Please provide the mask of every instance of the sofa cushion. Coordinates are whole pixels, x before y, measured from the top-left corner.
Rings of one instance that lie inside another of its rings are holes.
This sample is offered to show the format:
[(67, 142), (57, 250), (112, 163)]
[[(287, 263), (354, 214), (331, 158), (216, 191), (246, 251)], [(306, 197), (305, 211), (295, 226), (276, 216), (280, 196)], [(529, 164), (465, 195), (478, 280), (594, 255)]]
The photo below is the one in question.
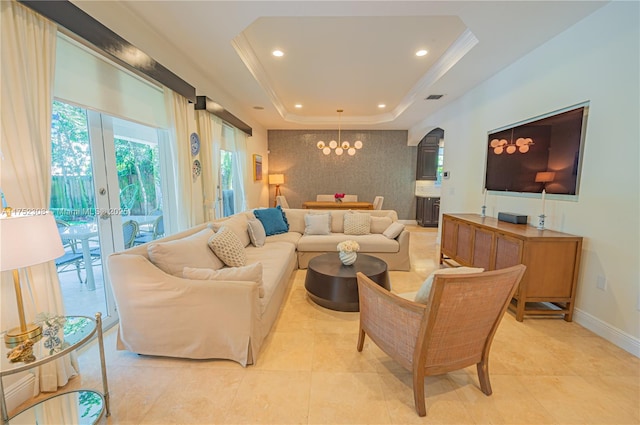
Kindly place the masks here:
[(266, 239), (266, 243), (277, 242), (287, 242), (292, 244), (296, 247), (299, 240), (302, 235), (301, 233), (289, 231), (290, 232), (275, 235), (267, 236)]
[(349, 213), (344, 215), (344, 234), (351, 235), (366, 235), (370, 233), (370, 223), (371, 215), (364, 213)]
[(370, 233), (375, 234), (382, 234), (393, 222), (390, 216), (382, 217), (371, 216), (370, 229)]
[(240, 213), (229, 217), (229, 218), (218, 220), (211, 223), (211, 228), (216, 232), (223, 226), (227, 227), (236, 234), (243, 246), (245, 247), (250, 244), (250, 237), (248, 233), (248, 220), (249, 216), (244, 213)]
[(295, 254), (295, 245), (285, 242), (273, 242), (268, 245), (268, 249), (263, 249), (249, 246), (246, 250), (248, 264), (260, 261), (263, 265), (263, 283), (265, 291), (265, 297), (260, 300), (262, 313), (266, 309), (273, 295), (277, 290), (279, 285), (285, 285), (290, 276), (288, 274), (290, 269), (288, 265)]
[(435, 275), (442, 274), (461, 274), (480, 273), (484, 271), (484, 268), (464, 267), (457, 267), (455, 268), (445, 268), (436, 270), (427, 277), (418, 291), (415, 296), (414, 301), (419, 303), (426, 304), (430, 293)]
[(266, 232), (261, 222), (257, 218), (253, 218), (248, 220), (248, 231), (251, 242), (254, 246), (259, 247), (263, 246), (265, 242), (266, 238)]
[(311, 211), (304, 209), (282, 209), (287, 219), (289, 226), (289, 232), (295, 232), (303, 234), (305, 230), (305, 216)]
[(393, 222), (383, 233), (384, 236), (390, 239), (394, 239), (400, 235), (400, 234), (404, 229), (404, 224), (397, 222)]
[(327, 235), (331, 233), (331, 215), (328, 211), (327, 213), (315, 214), (310, 213), (305, 215), (305, 228), (304, 235)]
[(273, 208), (257, 209), (253, 211), (257, 219), (261, 221), (265, 229), (266, 235), (268, 236), (287, 232), (290, 229), (285, 215), (280, 206)]
[(396, 239), (389, 239), (380, 234), (358, 235), (346, 235), (343, 233), (333, 233), (329, 235), (304, 235), (298, 240), (297, 250), (300, 252), (337, 252), (337, 244), (346, 240), (355, 240), (360, 246), (360, 253), (380, 253), (384, 252), (391, 253), (395, 253), (399, 251), (400, 245)]
[(209, 238), (208, 243), (209, 247), (215, 254), (219, 258), (228, 266), (233, 267), (245, 266), (247, 260), (244, 247), (239, 239), (231, 229), (223, 225), (216, 233)]
[(147, 248), (147, 252), (152, 263), (166, 273), (176, 276), (181, 277), (184, 267), (208, 268), (216, 270), (224, 266), (223, 262), (208, 248), (207, 244), (209, 239), (214, 233), (210, 228), (206, 228), (190, 236), (180, 239), (164, 242), (150, 243)]
[(183, 270), (183, 277), (188, 279), (201, 280), (234, 281), (245, 281), (258, 283), (260, 298), (264, 297), (265, 292), (263, 285), (263, 267), (261, 262), (255, 263), (240, 267), (226, 267), (216, 270), (204, 268), (197, 268), (185, 267)]

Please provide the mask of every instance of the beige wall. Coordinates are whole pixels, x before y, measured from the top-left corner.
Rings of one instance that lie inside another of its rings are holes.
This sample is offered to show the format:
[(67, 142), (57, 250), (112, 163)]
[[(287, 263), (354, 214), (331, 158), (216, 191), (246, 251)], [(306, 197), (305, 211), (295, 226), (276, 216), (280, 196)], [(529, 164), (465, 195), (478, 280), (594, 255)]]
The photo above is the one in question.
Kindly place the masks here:
[[(579, 197), (577, 201), (546, 201), (547, 228), (583, 236), (584, 242), (578, 288), (576, 321), (640, 357), (640, 308), (638, 255), (640, 230), (639, 143), (640, 137), (638, 124), (640, 91), (639, 86), (639, 3), (616, 2), (606, 6), (501, 72), (420, 125), (439, 126), (445, 130), (444, 169), (450, 171), (451, 178), (442, 182), (441, 212), (480, 212), (487, 132), (492, 129), (588, 100), (590, 102)], [(489, 195), (487, 200), (488, 214), (495, 217), (500, 210), (527, 214), (535, 225), (541, 206), (540, 198)], [(595, 287), (599, 278), (606, 279), (607, 286), (604, 291)]]
[[(337, 137), (337, 130), (268, 130), (269, 160), (269, 173), (281, 173), (285, 175), (285, 184), (280, 187), (291, 208), (301, 208), (304, 201), (315, 200), (317, 194), (333, 194), (338, 192), (358, 195), (358, 200), (372, 202), (376, 195), (384, 197), (383, 208), (396, 210), (400, 219), (415, 219), (415, 192), (416, 147), (407, 146), (407, 131), (401, 130), (359, 131), (352, 130), (342, 131), (342, 139), (350, 141), (361, 140), (364, 146), (352, 157), (345, 153), (339, 157), (333, 152), (329, 155), (325, 155), (316, 147), (317, 141), (322, 140), (326, 143)], [(275, 189), (271, 188), (269, 197), (273, 199)]]

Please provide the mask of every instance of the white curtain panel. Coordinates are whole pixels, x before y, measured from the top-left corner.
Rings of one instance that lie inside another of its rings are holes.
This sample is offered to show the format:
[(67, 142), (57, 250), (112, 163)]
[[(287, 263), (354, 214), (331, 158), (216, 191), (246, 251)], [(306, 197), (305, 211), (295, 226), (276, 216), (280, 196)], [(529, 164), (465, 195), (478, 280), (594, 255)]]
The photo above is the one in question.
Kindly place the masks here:
[[(14, 0), (1, 2), (1, 95), (0, 144), (1, 155), (0, 172), (2, 186), (8, 205), (14, 208), (32, 208), (47, 209), (49, 205), (51, 185), (51, 122), (57, 26)], [(63, 300), (55, 263), (53, 261), (20, 271), (26, 319), (32, 322), (38, 312), (65, 315)], [(35, 396), (41, 391), (54, 391), (68, 382), (69, 378), (77, 374), (78, 367), (74, 353), (35, 369), (36, 381)], [(11, 272), (4, 272), (2, 276), (1, 295), (1, 326), (3, 330), (19, 325)]]
[(219, 182), (220, 152), (220, 143), (222, 128), (222, 121), (207, 111), (200, 110), (196, 112), (198, 132), (201, 142), (201, 146), (199, 158), (202, 164), (203, 201), (204, 209), (204, 216), (206, 220), (210, 221), (220, 217), (218, 201), (220, 197), (218, 188)]
[(244, 133), (231, 126), (226, 126), (224, 138), (226, 149), (234, 153), (233, 160), (234, 160), (233, 175), (234, 203), (234, 210), (236, 213), (247, 209), (247, 204), (245, 192), (246, 182), (246, 138)]
[(169, 126), (171, 152), (174, 159), (174, 164), (173, 172), (176, 197), (177, 212), (172, 218), (172, 229), (179, 231), (185, 230), (196, 225), (196, 214), (193, 201), (194, 181), (192, 174), (192, 160), (189, 140), (192, 132), (196, 130), (194, 108), (186, 98), (165, 87), (164, 92), (165, 104)]
[(246, 188), (252, 183), (253, 175), (252, 169), (247, 164), (249, 156), (247, 153), (247, 134), (235, 127), (236, 153), (236, 157), (238, 172), (240, 176), (239, 180), (242, 182), (241, 193), (242, 195), (241, 200), (242, 202), (240, 211), (246, 211), (248, 208), (248, 202), (246, 192)]

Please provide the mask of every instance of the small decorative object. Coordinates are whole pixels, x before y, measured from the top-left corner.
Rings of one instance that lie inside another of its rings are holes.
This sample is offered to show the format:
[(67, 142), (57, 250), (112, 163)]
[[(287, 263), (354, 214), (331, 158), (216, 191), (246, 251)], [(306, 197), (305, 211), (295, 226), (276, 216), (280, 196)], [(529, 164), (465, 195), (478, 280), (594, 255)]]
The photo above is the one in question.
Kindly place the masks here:
[(196, 159), (197, 160), (194, 160), (192, 167), (192, 174), (194, 179), (200, 176), (202, 170), (200, 161)]
[(53, 355), (53, 354), (61, 351), (69, 345), (68, 343), (64, 341), (64, 331), (67, 321), (65, 317), (47, 313), (41, 313), (36, 316), (37, 319), (44, 321), (42, 334), (44, 338), (44, 347), (49, 350), (49, 355)]
[(484, 191), (484, 195), (483, 204), (481, 208), (481, 216), (482, 218), (486, 217), (486, 204), (487, 190), (485, 187)]
[(345, 193), (335, 193), (334, 196), (336, 202), (342, 202), (342, 200), (345, 196)]
[(546, 191), (547, 190), (543, 189), (541, 199), (542, 197), (542, 213), (538, 216), (539, 220), (537, 228), (539, 230), (544, 230), (545, 222), (545, 199)]
[(359, 244), (355, 241), (351, 240), (340, 242), (337, 246), (339, 253), (339, 257), (341, 261), (344, 265), (351, 265), (356, 262), (357, 256), (357, 252), (360, 248)]
[(194, 156), (198, 155), (198, 154), (200, 150), (200, 141), (199, 137), (197, 133), (193, 132), (190, 136), (190, 138), (191, 154)]
[(17, 345), (17, 346), (7, 353), (7, 358), (13, 363), (22, 362), (26, 363), (30, 363), (36, 360), (35, 356), (33, 354), (33, 349), (34, 341), (29, 339)]

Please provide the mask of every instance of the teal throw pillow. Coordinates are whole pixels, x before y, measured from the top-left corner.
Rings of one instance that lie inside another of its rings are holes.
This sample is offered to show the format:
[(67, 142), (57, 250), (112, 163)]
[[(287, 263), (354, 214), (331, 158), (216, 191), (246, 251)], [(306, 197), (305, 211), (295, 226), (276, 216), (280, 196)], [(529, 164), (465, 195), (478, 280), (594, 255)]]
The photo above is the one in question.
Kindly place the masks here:
[(285, 213), (282, 210), (280, 206), (274, 208), (258, 209), (254, 210), (254, 214), (258, 220), (262, 223), (265, 230), (266, 236), (284, 233), (288, 232), (289, 226)]

